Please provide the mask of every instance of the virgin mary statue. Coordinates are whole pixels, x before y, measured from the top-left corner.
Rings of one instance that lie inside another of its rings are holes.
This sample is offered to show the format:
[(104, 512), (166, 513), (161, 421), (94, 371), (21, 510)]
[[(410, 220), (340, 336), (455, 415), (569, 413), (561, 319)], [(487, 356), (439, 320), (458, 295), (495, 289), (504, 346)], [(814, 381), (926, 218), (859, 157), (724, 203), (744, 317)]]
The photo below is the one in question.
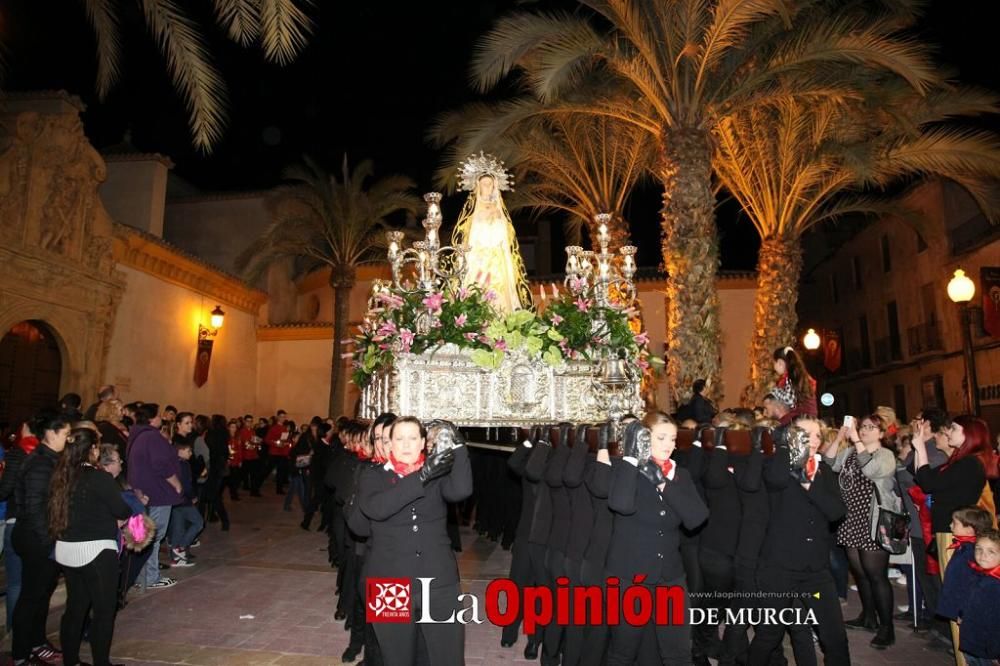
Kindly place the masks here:
[(481, 153), (477, 156), (472, 156), (462, 163), (459, 174), (459, 189), (470, 192), (453, 233), (453, 245), (466, 245), (467, 272), (463, 280), (463, 286), (476, 282), (496, 294), (495, 306), (504, 314), (532, 306), (530, 291), (527, 284), (524, 265), (518, 250), (516, 235), (501, 193), (512, 189), (512, 177), (495, 157)]

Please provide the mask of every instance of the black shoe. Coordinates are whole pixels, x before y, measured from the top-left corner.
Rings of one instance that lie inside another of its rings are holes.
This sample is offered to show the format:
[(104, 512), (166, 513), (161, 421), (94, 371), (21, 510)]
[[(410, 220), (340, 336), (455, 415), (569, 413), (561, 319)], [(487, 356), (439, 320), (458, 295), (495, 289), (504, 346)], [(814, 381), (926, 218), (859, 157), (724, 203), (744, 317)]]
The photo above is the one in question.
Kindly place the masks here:
[(318, 526), (316, 531), (322, 532), (326, 530), (328, 526), (324, 523), (322, 523)]
[(334, 617), (336, 621), (345, 620), (346, 616), (344, 612), (340, 610), (337, 610)]
[(863, 614), (852, 620), (844, 621), (844, 626), (849, 629), (870, 631), (874, 632), (877, 628), (876, 620), (873, 618), (866, 618)]
[(533, 640), (529, 639), (524, 651), (524, 658), (527, 660), (534, 660), (538, 658), (539, 647), (539, 643), (534, 642)]
[(894, 628), (890, 625), (879, 628), (875, 636), (870, 643), (871, 647), (876, 649), (883, 650), (891, 646), (895, 643)]
[(342, 663), (351, 663), (355, 661), (362, 650), (364, 646), (353, 646), (349, 645), (342, 655)]
[(166, 570), (170, 568), (171, 567), (167, 564), (160, 562), (158, 565), (159, 570)]
[(509, 641), (505, 639), (502, 638), (500, 644), (502, 648), (508, 648), (513, 647), (516, 641)]
[(913, 614), (908, 611), (906, 612), (899, 612), (893, 615), (893, 620), (897, 621), (906, 622), (912, 623), (913, 619)]

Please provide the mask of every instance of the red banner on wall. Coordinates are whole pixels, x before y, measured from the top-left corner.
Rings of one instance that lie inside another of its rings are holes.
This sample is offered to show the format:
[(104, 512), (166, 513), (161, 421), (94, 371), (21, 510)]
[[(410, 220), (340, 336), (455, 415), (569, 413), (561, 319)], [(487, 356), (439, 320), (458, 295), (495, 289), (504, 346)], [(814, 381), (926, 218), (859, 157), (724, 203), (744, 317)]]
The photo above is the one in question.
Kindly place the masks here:
[(836, 335), (830, 334), (824, 342), (824, 366), (830, 372), (837, 372), (841, 366), (842, 358), (842, 351), (839, 339)]
[(199, 388), (207, 382), (211, 358), (214, 341), (210, 339), (199, 339), (198, 343), (195, 367), (194, 370), (194, 382)]
[(982, 267), (980, 271), (980, 283), (982, 287), (983, 327), (993, 338), (1000, 338), (1000, 267)]

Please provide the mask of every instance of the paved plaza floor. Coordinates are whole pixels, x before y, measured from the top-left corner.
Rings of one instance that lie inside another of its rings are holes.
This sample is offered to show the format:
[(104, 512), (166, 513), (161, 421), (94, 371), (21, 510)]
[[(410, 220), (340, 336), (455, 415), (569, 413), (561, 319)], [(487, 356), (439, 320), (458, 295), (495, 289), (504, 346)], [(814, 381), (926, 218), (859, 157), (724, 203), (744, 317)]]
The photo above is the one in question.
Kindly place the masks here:
[[(301, 512), (284, 512), (271, 484), (264, 491), (264, 498), (247, 498), (228, 504), (233, 521), (231, 532), (221, 532), (217, 523), (210, 524), (196, 550), (197, 566), (167, 572), (180, 582), (171, 588), (130, 595), (130, 603), (118, 616), (111, 658), (117, 663), (152, 665), (177, 664), (205, 666), (274, 664), (285, 666), (337, 665), (349, 639), (342, 622), (334, 621), (336, 571), (327, 565), (326, 535), (300, 529)], [(947, 654), (929, 647), (925, 639), (897, 623), (897, 645), (882, 653), (867, 646), (872, 634), (850, 632), (852, 663), (858, 665), (902, 663), (925, 666), (953, 663)], [(482, 596), (488, 580), (507, 575), (510, 553), (464, 528), (460, 567), (465, 590)], [(466, 665), (473, 666), (532, 663), (523, 659), (524, 638), (513, 649), (500, 648), (500, 629), (486, 622), (466, 627)], [(53, 642), (58, 643), (58, 625), (64, 597), (61, 585), (55, 596), (48, 626)], [(844, 616), (857, 615), (857, 597), (853, 594)], [(904, 603), (905, 592), (894, 584), (900, 604)], [(9, 638), (2, 644), (9, 656)]]

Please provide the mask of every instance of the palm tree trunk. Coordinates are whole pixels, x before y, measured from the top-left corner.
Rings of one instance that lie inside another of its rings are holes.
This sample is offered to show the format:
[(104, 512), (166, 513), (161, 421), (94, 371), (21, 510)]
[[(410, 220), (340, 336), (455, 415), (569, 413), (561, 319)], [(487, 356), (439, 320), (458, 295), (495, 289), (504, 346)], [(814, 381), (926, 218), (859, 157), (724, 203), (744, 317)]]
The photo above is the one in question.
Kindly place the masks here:
[(344, 398), (346, 391), (346, 374), (344, 370), (342, 358), (343, 350), (343, 340), (347, 338), (349, 319), (349, 304), (350, 294), (355, 282), (355, 271), (353, 267), (336, 268), (331, 272), (330, 284), (333, 290), (334, 300), (333, 345), (330, 386), (329, 409), (329, 417), (336, 418), (345, 413)]
[(754, 323), (750, 349), (751, 362), (749, 384), (744, 390), (741, 401), (744, 406), (759, 404), (761, 399), (774, 384), (776, 378), (773, 369), (773, 352), (777, 348), (795, 344), (795, 331), (797, 323), (796, 305), (798, 293), (798, 285), (803, 263), (802, 251), (799, 238), (764, 238), (761, 246), (757, 268), (758, 281), (754, 307)]
[(667, 375), (669, 391), (676, 405), (690, 400), (692, 383), (701, 377), (708, 382), (706, 395), (718, 403), (724, 394), (721, 379), (721, 336), (716, 279), (719, 259), (711, 177), (711, 146), (709, 132), (696, 128), (664, 128), (660, 177), (664, 188), (662, 216), (662, 249), (667, 278), (667, 325), (666, 338), (668, 346)]

